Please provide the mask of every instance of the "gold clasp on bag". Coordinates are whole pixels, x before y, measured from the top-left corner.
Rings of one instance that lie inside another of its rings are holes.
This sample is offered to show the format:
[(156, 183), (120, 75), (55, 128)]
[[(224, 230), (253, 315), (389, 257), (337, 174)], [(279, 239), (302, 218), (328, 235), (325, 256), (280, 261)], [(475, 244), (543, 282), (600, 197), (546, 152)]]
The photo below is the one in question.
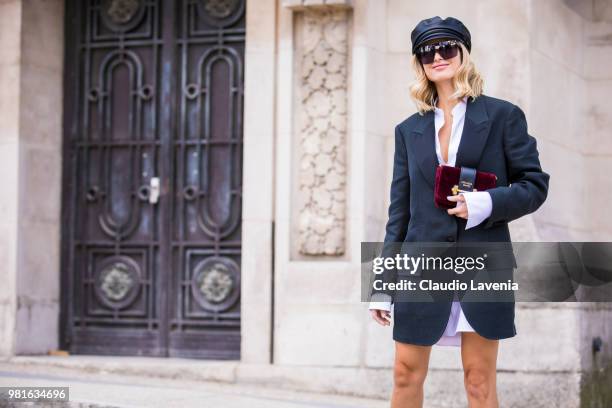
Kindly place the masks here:
[[(458, 185), (454, 185), (451, 190), (453, 195), (457, 195), (460, 192), (471, 192), (468, 190), (459, 189), (459, 187)], [(472, 191), (476, 191), (478, 190), (474, 188)]]

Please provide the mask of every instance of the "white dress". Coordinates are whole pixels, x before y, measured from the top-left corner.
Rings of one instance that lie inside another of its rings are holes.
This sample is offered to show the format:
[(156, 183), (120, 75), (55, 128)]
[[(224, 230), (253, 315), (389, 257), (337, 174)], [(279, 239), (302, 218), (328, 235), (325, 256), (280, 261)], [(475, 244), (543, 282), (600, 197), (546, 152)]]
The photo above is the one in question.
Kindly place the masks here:
[[(460, 102), (456, 104), (452, 111), (453, 120), (448, 151), (448, 162), (444, 161), (441, 154), (441, 149), (439, 141), (439, 131), (444, 124), (444, 111), (435, 106), (435, 142), (436, 152), (439, 163), (454, 166), (458, 149), (462, 134), (467, 104), (467, 97), (464, 97)], [(461, 332), (475, 332), (465, 316), (458, 300), (453, 300), (448, 323), (442, 336), (435, 344), (443, 346), (461, 346)], [(475, 192), (463, 193), (468, 209), (468, 219), (466, 225), (466, 229), (476, 226), (490, 216), (492, 208), (492, 203), (490, 195), (486, 191), (482, 192)], [(369, 309), (379, 309), (391, 311), (393, 305), (389, 302), (370, 302)], [(434, 104), (437, 105), (437, 98)]]

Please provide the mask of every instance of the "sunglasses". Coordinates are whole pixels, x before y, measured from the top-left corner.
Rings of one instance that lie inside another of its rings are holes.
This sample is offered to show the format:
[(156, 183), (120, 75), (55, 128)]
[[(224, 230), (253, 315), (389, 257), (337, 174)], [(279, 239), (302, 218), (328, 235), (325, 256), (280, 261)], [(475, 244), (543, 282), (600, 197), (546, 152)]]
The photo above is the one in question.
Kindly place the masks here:
[(459, 46), (458, 41), (454, 40), (448, 40), (426, 45), (420, 47), (416, 50), (416, 54), (422, 64), (431, 64), (434, 60), (436, 51), (437, 51), (444, 60), (454, 58), (458, 54), (459, 50)]

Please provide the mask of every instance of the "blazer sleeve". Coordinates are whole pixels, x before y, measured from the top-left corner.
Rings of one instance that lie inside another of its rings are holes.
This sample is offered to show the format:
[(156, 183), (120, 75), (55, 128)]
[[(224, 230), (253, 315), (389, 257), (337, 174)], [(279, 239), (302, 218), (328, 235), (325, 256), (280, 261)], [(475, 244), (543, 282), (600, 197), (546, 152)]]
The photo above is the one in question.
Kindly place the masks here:
[[(395, 126), (395, 148), (393, 170), (393, 174), (390, 192), (390, 202), (388, 210), (388, 220), (386, 226), (386, 231), (381, 256), (386, 257), (394, 257), (399, 251), (399, 244), (393, 243), (402, 243), (405, 238), (410, 218), (410, 181), (408, 167), (407, 151), (405, 141), (399, 125)], [(385, 290), (377, 290), (372, 287), (372, 299), (380, 301), (392, 301), (393, 291)], [(395, 270), (387, 270), (380, 275), (379, 279), (385, 282), (396, 282), (397, 274)]]
[(528, 133), (527, 122), (524, 112), (514, 104), (505, 121), (503, 138), (504, 150), (508, 174), (509, 186), (500, 186), (486, 190), (491, 195), (492, 203), (492, 210), (490, 216), (484, 220), (484, 228), (495, 227), (508, 222), (535, 211), (541, 206), (547, 197), (550, 175), (542, 170), (539, 160), (539, 156), (536, 139)]

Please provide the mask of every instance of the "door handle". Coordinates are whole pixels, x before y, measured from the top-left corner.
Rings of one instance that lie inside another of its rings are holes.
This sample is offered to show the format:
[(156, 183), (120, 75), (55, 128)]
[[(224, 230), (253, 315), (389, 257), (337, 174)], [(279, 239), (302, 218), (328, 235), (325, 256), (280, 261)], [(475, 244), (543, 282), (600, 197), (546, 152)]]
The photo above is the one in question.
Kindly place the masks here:
[(160, 191), (160, 178), (158, 177), (152, 177), (150, 180), (150, 186), (149, 201), (151, 204), (155, 204), (159, 201)]

